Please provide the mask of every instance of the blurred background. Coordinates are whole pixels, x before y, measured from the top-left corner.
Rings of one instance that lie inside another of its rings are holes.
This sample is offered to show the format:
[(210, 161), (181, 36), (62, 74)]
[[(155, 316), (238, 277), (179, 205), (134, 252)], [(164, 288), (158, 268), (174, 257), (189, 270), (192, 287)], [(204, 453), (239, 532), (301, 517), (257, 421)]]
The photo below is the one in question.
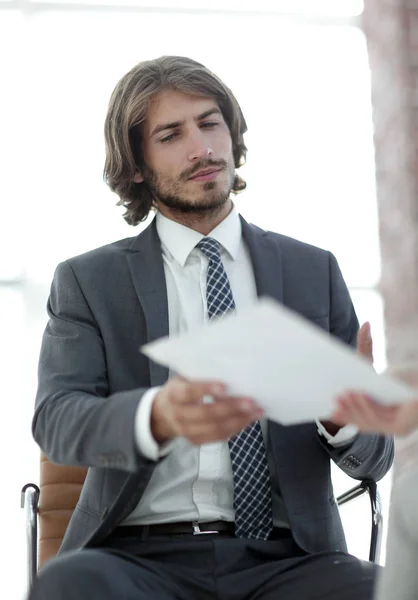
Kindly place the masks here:
[[(137, 62), (164, 54), (186, 55), (204, 63), (227, 83), (239, 100), (247, 120), (248, 161), (241, 171), (249, 186), (236, 202), (246, 220), (330, 250), (336, 255), (351, 292), (360, 321), (370, 320), (375, 344), (375, 367), (380, 373), (389, 359), (409, 358), (414, 351), (411, 318), (415, 318), (416, 278), (412, 266), (415, 249), (414, 227), (416, 195), (414, 114), (417, 96), (413, 97), (414, 75), (409, 53), (417, 53), (418, 35), (416, 2), (376, 0), (165, 0), (14, 0), (0, 0), (0, 158), (1, 172), (0, 213), (0, 347), (3, 418), (0, 453), (3, 457), (0, 508), (4, 557), (0, 586), (1, 597), (23, 598), (26, 586), (24, 514), (19, 505), (20, 489), (27, 481), (39, 482), (39, 450), (33, 442), (30, 429), (36, 385), (37, 358), (46, 318), (45, 306), (54, 269), (59, 261), (123, 237), (137, 235), (142, 227), (128, 227), (102, 179), (104, 156), (103, 125), (109, 97), (119, 78)], [(362, 499), (343, 513), (351, 553), (367, 557), (370, 519), (366, 499)], [(335, 472), (336, 494), (351, 487), (351, 480)], [(391, 475), (379, 484), (387, 514)]]

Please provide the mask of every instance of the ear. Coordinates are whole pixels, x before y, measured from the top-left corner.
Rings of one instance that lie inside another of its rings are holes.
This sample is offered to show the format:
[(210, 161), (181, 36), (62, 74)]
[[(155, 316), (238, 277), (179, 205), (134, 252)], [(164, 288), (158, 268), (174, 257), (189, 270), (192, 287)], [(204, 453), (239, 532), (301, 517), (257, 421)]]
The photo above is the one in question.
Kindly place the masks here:
[(133, 181), (136, 183), (140, 183), (144, 181), (144, 177), (142, 175), (139, 171), (137, 171), (134, 176)]

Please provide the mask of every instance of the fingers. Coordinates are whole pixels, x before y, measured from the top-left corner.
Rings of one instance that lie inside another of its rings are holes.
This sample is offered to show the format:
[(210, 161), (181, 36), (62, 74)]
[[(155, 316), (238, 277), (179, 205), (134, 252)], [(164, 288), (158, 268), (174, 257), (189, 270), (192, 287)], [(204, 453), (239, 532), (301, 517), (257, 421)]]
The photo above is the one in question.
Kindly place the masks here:
[(257, 415), (263, 412), (252, 398), (237, 397), (231, 397), (223, 396), (221, 397), (215, 397), (213, 404), (199, 404), (188, 407), (188, 410), (183, 412), (182, 421), (186, 424), (193, 424), (201, 421), (216, 422), (221, 422), (236, 417), (249, 418), (253, 415)]
[(183, 437), (186, 437), (191, 443), (199, 444), (226, 439), (234, 435), (258, 419), (263, 415), (263, 411), (251, 398), (241, 398), (222, 396), (214, 399), (215, 401), (211, 404), (188, 405), (178, 412), (177, 416), (177, 422), (181, 429)]
[(184, 435), (192, 444), (201, 445), (199, 444), (210, 443), (227, 439), (237, 434), (258, 419), (254, 417), (249, 418), (247, 414), (244, 416), (236, 416), (222, 421), (212, 422), (200, 422), (193, 425), (186, 429), (186, 433)]
[(358, 354), (362, 356), (368, 360), (373, 364), (373, 340), (371, 334), (371, 328), (369, 322), (365, 322), (360, 328), (357, 335), (357, 350)]
[[(167, 384), (166, 407), (164, 419), (170, 419), (170, 424), (167, 428), (174, 431), (176, 435), (188, 439), (191, 443), (200, 444), (229, 438), (258, 419), (263, 415), (263, 411), (252, 398), (227, 396), (225, 385), (215, 382), (189, 382), (179, 377)], [(210, 396), (214, 398), (214, 403), (203, 403), (202, 399), (206, 396)]]
[(360, 430), (368, 432), (379, 432), (386, 433), (390, 432), (397, 414), (399, 407), (390, 407), (379, 405), (370, 398), (362, 394), (350, 392), (342, 396), (338, 400), (338, 407), (331, 419), (336, 419), (339, 423), (352, 424), (356, 425)]
[(170, 396), (173, 401), (180, 404), (199, 403), (204, 396), (218, 396), (226, 393), (226, 386), (220, 382), (206, 381), (191, 382), (181, 378), (177, 378), (170, 383), (171, 389)]
[(202, 398), (208, 395), (225, 394), (225, 386), (218, 382), (209, 381), (190, 382), (181, 377), (175, 377), (167, 382), (157, 394), (154, 400), (151, 412), (151, 430), (154, 438), (158, 441), (164, 441), (174, 437), (183, 435), (183, 427), (181, 421), (181, 416), (188, 406), (200, 403)]

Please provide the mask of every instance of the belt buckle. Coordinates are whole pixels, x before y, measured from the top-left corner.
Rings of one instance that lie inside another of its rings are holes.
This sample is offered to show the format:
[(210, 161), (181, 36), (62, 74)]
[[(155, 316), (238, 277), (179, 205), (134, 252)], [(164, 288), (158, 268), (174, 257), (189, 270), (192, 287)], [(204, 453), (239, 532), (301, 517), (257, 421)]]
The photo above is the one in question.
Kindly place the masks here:
[(214, 530), (214, 531), (209, 530), (207, 531), (201, 531), (201, 530), (197, 521), (193, 521), (192, 523), (193, 529), (193, 535), (215, 534), (217, 534), (220, 532)]

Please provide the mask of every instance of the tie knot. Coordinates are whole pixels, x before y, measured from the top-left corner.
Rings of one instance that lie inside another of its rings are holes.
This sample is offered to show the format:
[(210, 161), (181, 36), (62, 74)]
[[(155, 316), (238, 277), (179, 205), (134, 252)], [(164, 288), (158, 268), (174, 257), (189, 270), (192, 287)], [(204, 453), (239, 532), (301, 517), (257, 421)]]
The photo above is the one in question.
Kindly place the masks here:
[(217, 262), (221, 262), (220, 245), (218, 241), (214, 239), (209, 237), (205, 237), (198, 243), (196, 247), (198, 247), (207, 257), (211, 261)]

